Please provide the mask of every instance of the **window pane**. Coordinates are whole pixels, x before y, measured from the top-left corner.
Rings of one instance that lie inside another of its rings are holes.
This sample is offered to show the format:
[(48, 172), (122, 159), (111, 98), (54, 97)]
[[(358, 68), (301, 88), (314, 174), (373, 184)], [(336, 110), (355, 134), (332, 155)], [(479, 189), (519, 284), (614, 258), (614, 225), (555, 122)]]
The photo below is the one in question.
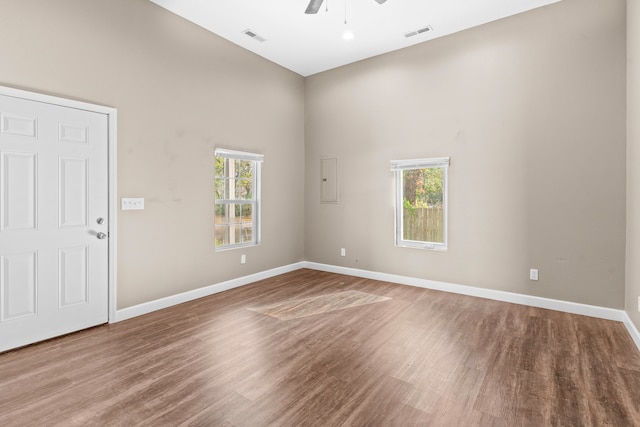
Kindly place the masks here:
[(427, 168), (423, 169), (403, 170), (403, 197), (409, 204), (415, 207), (442, 206), (443, 198), (443, 168)]
[(243, 223), (242, 226), (242, 242), (249, 242), (253, 241), (253, 224), (249, 223)]
[(241, 179), (244, 178), (253, 178), (253, 166), (252, 161), (242, 160), (234, 160), (234, 164), (235, 178)]
[(403, 178), (403, 222), (402, 239), (407, 240), (437, 243), (444, 243), (444, 217), (443, 194), (443, 176), (444, 170), (440, 168), (426, 168), (422, 169), (403, 170)]
[(238, 199), (245, 200), (253, 198), (253, 178), (242, 178), (236, 180), (236, 194), (235, 198)]
[(238, 160), (236, 164), (237, 166), (237, 170), (239, 173), (238, 177), (243, 178), (252, 177), (253, 162), (252, 161), (244, 160)]
[(243, 205), (242, 206), (242, 222), (252, 222), (253, 210), (253, 206), (250, 204), (245, 204)]
[(216, 157), (215, 160), (215, 177), (223, 177), (226, 175), (225, 172), (225, 167), (226, 159), (221, 157)]
[(242, 229), (241, 224), (236, 224), (231, 226), (230, 227), (230, 244), (235, 244), (242, 243)]
[(226, 190), (225, 192), (226, 180), (223, 178), (216, 178), (215, 181), (215, 198), (216, 200), (221, 199), (227, 199)]
[(224, 225), (216, 225), (215, 228), (215, 246), (221, 246), (228, 245), (229, 243), (229, 230), (228, 226)]
[(216, 204), (215, 207), (215, 225), (222, 224), (224, 224), (228, 222), (227, 215), (227, 209), (228, 209), (226, 204)]
[(251, 161), (241, 160), (237, 160), (235, 165), (236, 169), (235, 196), (236, 199), (249, 199), (253, 198), (253, 164)]
[(249, 204), (243, 204), (242, 207), (242, 242), (249, 242), (253, 240), (253, 205)]
[(228, 220), (230, 224), (240, 223), (241, 221), (241, 205), (239, 204), (230, 204), (229, 207), (229, 216)]
[(403, 239), (408, 240), (438, 243), (444, 243), (444, 209), (440, 207), (412, 208), (404, 206), (403, 215), (404, 226), (403, 233)]

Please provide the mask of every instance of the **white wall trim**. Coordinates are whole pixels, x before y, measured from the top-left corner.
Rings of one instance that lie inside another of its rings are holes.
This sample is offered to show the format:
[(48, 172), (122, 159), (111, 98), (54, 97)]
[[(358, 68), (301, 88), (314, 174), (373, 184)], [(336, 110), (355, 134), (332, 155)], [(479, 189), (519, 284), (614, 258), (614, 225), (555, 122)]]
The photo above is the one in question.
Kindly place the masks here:
[(627, 330), (631, 336), (637, 347), (639, 351), (640, 349), (640, 331), (638, 330), (633, 322), (626, 312), (624, 312), (624, 317), (623, 322)]
[(625, 311), (621, 310), (572, 302), (501, 291), (398, 275), (344, 267), (303, 261), (296, 263), (249, 275), (148, 302), (118, 310), (110, 318), (111, 323), (122, 321), (176, 305), (246, 285), (261, 280), (304, 268), (382, 281), (423, 288), (530, 306), (587, 316), (622, 322), (625, 326), (640, 351), (640, 333)]
[(536, 307), (622, 322), (626, 314), (623, 310), (609, 308), (553, 299), (475, 287), (390, 274), (310, 262), (305, 262), (305, 268), (348, 275), (424, 288), (506, 302)]
[(254, 282), (297, 270), (305, 267), (303, 262), (296, 263), (245, 276), (178, 294), (133, 306), (118, 310), (117, 311), (111, 323), (118, 322), (166, 308), (179, 304), (211, 295), (231, 289), (243, 286)]
[(118, 208), (117, 187), (117, 112), (114, 108), (108, 113), (108, 168), (109, 180), (108, 184), (109, 200), (109, 229), (108, 233), (109, 247), (109, 268), (108, 272), (109, 292), (109, 320), (116, 318), (117, 304), (117, 217)]

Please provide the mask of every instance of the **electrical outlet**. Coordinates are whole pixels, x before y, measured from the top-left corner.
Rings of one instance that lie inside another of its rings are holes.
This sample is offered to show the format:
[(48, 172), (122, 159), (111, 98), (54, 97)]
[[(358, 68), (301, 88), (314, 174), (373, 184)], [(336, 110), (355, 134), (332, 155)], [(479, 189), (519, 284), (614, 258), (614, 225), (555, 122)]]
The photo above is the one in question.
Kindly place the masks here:
[(240, 259), (241, 264), (246, 264), (246, 255), (244, 254), (241, 255), (241, 261)]
[(530, 269), (530, 280), (535, 281), (537, 281), (539, 277), (538, 273), (538, 269)]
[(343, 257), (347, 256), (346, 255), (346, 248), (341, 248), (340, 255)]
[(121, 210), (144, 210), (144, 198), (122, 198), (121, 201)]

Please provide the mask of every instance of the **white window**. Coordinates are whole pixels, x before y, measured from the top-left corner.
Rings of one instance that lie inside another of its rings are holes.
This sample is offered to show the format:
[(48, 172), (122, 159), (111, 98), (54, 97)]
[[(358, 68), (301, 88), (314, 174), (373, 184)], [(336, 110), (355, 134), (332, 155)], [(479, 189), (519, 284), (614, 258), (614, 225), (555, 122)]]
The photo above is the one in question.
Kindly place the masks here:
[(215, 149), (215, 249), (219, 250), (260, 244), (260, 169), (263, 159), (263, 155), (222, 149)]
[(391, 170), (395, 172), (396, 178), (396, 245), (401, 246), (441, 250), (447, 250), (447, 181), (449, 162), (449, 158), (430, 158), (424, 159), (400, 160), (391, 162)]

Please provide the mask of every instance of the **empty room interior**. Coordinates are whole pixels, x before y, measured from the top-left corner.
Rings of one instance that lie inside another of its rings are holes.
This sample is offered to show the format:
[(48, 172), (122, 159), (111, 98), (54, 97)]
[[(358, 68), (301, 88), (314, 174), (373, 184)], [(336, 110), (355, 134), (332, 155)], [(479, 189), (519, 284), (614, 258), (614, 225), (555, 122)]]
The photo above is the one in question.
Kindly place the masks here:
[(640, 3), (636, 0), (493, 0), (484, 6), (472, 1), (363, 0), (206, 2), (198, 0), (0, 0), (0, 425), (389, 426), (640, 425), (640, 105)]

